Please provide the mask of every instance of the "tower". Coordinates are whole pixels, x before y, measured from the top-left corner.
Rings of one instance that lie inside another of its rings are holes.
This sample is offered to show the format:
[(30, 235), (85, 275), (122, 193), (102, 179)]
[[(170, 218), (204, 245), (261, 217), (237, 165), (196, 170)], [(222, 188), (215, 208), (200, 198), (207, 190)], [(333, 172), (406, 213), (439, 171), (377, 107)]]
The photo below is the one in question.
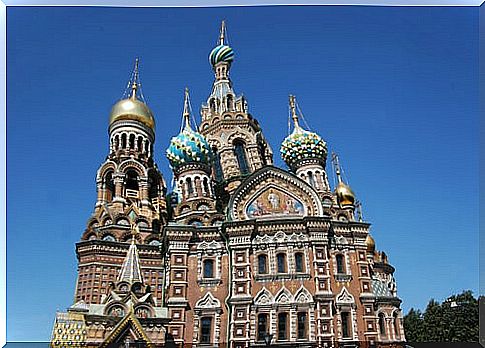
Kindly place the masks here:
[(214, 154), (213, 175), (216, 182), (222, 183), (226, 191), (233, 192), (243, 178), (266, 165), (272, 165), (272, 150), (264, 137), (260, 126), (256, 119), (249, 113), (247, 101), (244, 96), (237, 96), (233, 89), (233, 85), (229, 75), (230, 69), (234, 59), (234, 51), (225, 41), (226, 22), (222, 21), (218, 45), (210, 52), (209, 57), (215, 76), (211, 92), (206, 103), (202, 105), (200, 131), (210, 144)]
[[(123, 98), (112, 107), (109, 119), (109, 153), (97, 172), (96, 177), (97, 198), (92, 216), (88, 220), (87, 227), (76, 246), (78, 262), (78, 273), (74, 305), (65, 313), (58, 313), (53, 333), (52, 346), (63, 346), (68, 342), (84, 342), (97, 347), (136, 341), (145, 342), (149, 347), (161, 346), (165, 341), (165, 326), (167, 322), (167, 313), (164, 307), (164, 270), (161, 260), (161, 226), (166, 223), (167, 217), (165, 198), (166, 188), (164, 180), (153, 159), (153, 148), (155, 140), (155, 120), (152, 112), (145, 102), (142, 93), (137, 59)], [(73, 335), (68, 327), (82, 328)]]

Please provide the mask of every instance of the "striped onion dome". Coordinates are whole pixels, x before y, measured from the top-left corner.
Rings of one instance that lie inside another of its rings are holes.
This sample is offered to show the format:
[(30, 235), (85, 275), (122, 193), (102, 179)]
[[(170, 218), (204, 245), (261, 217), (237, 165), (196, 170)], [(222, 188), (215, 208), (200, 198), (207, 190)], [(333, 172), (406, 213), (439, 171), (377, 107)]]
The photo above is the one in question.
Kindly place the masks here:
[(222, 44), (217, 46), (211, 51), (209, 55), (209, 60), (213, 67), (214, 66), (221, 62), (232, 63), (234, 59), (234, 52), (233, 50), (230, 46)]
[(290, 168), (293, 168), (298, 161), (305, 159), (326, 159), (327, 151), (326, 143), (320, 136), (315, 133), (307, 131), (298, 126), (296, 126), (291, 134), (284, 139), (281, 146), (280, 151), (282, 158)]
[(197, 162), (209, 165), (212, 158), (212, 152), (210, 146), (204, 137), (200, 134), (192, 130), (190, 126), (186, 126), (180, 134), (170, 140), (170, 145), (166, 152), (166, 155), (173, 169), (178, 168), (181, 164)]

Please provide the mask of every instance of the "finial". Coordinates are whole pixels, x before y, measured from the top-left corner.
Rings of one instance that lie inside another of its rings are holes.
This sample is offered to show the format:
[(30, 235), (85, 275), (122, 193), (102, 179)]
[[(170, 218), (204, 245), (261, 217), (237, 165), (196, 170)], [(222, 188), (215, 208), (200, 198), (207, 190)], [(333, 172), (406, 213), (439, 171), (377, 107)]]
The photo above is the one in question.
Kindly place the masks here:
[(294, 95), (290, 95), (289, 98), (289, 103), (291, 111), (291, 116), (293, 120), (295, 129), (298, 128), (300, 128), (299, 123), (298, 116), (296, 110), (296, 98)]
[(222, 20), (221, 25), (220, 33), (219, 42), (220, 45), (224, 45), (225, 33), (225, 20)]
[(360, 201), (357, 201), (356, 205), (357, 207), (358, 220), (359, 222), (363, 222), (363, 216), (362, 209), (362, 205)]
[(136, 242), (136, 236), (138, 236), (140, 232), (139, 229), (138, 225), (137, 225), (134, 223), (132, 223), (131, 226), (132, 244), (135, 244)]
[(332, 162), (334, 166), (335, 172), (339, 183), (343, 182), (342, 181), (341, 176), (340, 164), (339, 163), (338, 156), (336, 153), (332, 152)]
[(186, 86), (184, 93), (184, 101), (183, 120), (183, 129), (191, 129), (190, 122), (190, 113), (189, 90)]
[(134, 68), (133, 73), (132, 83), (131, 88), (131, 94), (130, 98), (132, 99), (136, 99), (137, 89), (138, 89), (139, 71), (139, 60), (138, 56), (135, 60)]

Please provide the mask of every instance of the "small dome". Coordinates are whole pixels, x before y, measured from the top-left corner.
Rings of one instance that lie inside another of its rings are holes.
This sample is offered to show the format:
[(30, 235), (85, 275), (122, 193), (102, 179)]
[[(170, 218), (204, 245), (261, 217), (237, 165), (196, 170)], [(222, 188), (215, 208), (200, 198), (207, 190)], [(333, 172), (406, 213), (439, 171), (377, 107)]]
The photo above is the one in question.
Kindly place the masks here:
[(336, 193), (338, 202), (341, 206), (345, 206), (354, 205), (355, 199), (355, 195), (349, 186), (342, 182), (339, 182), (336, 188)]
[(207, 164), (209, 164), (212, 158), (212, 152), (210, 146), (203, 136), (189, 128), (186, 127), (180, 134), (172, 138), (169, 147), (166, 152), (166, 155), (173, 169), (176, 168), (185, 163), (197, 162)]
[(151, 111), (147, 105), (141, 101), (135, 98), (129, 98), (118, 101), (113, 107), (110, 114), (110, 125), (119, 120), (131, 120), (138, 121), (149, 127), (154, 130), (155, 126), (155, 121), (153, 115)]
[(213, 67), (214, 66), (221, 62), (232, 63), (234, 59), (234, 53), (233, 49), (229, 46), (222, 44), (217, 46), (211, 51), (209, 55), (209, 60)]
[(325, 141), (317, 134), (305, 130), (299, 127), (296, 127), (291, 135), (285, 138), (280, 149), (281, 156), (290, 168), (294, 167), (295, 163), (303, 159), (317, 158), (318, 159), (326, 159), (327, 153), (327, 149)]
[(375, 241), (371, 235), (369, 233), (366, 238), (365, 243), (367, 247), (367, 251), (371, 253), (373, 253), (375, 250)]

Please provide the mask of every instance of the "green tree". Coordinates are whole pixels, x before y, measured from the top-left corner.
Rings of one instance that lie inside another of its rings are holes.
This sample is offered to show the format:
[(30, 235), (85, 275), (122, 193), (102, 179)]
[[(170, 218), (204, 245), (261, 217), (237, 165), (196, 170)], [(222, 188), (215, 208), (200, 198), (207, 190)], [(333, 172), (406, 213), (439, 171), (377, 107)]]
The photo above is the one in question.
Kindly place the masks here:
[(457, 295), (453, 295), (441, 303), (431, 299), (425, 311), (422, 315), (419, 310), (411, 309), (408, 314), (404, 317), (404, 325), (406, 337), (409, 342), (478, 342), (479, 330), (479, 312), (478, 299), (476, 299), (471, 291), (466, 291)]

